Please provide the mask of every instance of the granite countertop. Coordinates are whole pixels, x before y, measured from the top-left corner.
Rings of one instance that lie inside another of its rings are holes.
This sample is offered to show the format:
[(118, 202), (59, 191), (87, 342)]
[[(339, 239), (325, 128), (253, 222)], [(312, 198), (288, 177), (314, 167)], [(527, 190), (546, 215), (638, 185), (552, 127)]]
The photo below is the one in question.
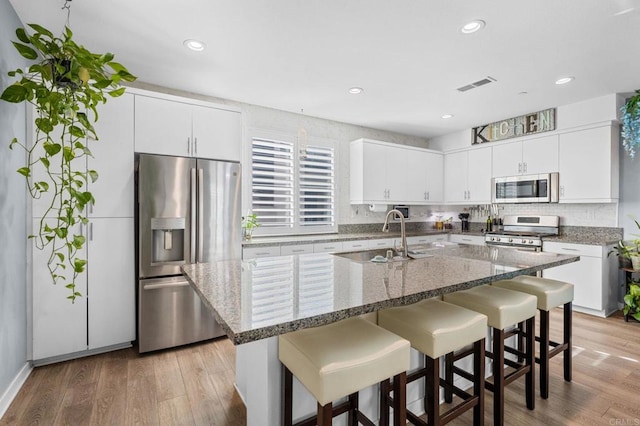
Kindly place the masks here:
[[(259, 247), (279, 245), (279, 246), (301, 244), (325, 243), (330, 242), (358, 240), (397, 238), (401, 238), (400, 232), (393, 232), (385, 233), (381, 232), (345, 233), (281, 236), (267, 237), (255, 237), (249, 241), (243, 241), (243, 247)], [(482, 236), (485, 234), (481, 232), (464, 232), (449, 230), (424, 230), (420, 231), (407, 231), (406, 237), (433, 235), (445, 235), (449, 233)]]
[(578, 256), (446, 243), (433, 243), (422, 247), (431, 257), (399, 262), (379, 263), (354, 261), (340, 256), (325, 253), (261, 258), (244, 261), (236, 260), (182, 266), (184, 274), (209, 308), (234, 344), (242, 344), (304, 328), (331, 323), (349, 317), (376, 311), (380, 309), (414, 303), (420, 300), (528, 273), (580, 260)]
[[(279, 245), (279, 246), (312, 243), (320, 243), (341, 241), (375, 239), (400, 238), (400, 232), (393, 232), (386, 233), (380, 232), (346, 233), (283, 236), (275, 237), (255, 237), (250, 241), (242, 242), (243, 247), (261, 247)], [(544, 237), (544, 241), (591, 245), (598, 245), (605, 246), (617, 243), (622, 237), (622, 228), (584, 227), (561, 227), (561, 235)], [(417, 236), (449, 234), (461, 234), (475, 236), (485, 236), (484, 232), (475, 231), (467, 232), (462, 232), (458, 229), (448, 230), (434, 230), (427, 230), (408, 231), (406, 236)]]

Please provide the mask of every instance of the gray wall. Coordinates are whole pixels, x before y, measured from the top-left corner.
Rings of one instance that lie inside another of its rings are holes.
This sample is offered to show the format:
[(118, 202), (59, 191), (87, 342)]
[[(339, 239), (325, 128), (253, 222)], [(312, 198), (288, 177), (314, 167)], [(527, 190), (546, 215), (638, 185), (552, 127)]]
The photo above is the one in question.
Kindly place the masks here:
[[(27, 214), (25, 182), (14, 170), (24, 165), (25, 159), (24, 152), (19, 149), (9, 150), (8, 145), (12, 138), (16, 137), (23, 142), (25, 137), (25, 108), (23, 104), (15, 105), (0, 101), (0, 235), (2, 239), (0, 246), (0, 396), (2, 396), (18, 373), (26, 363), (27, 351), (26, 264), (26, 222)], [(8, 0), (0, 0), (0, 86), (2, 90), (14, 81), (6, 75), (8, 71), (25, 65), (22, 59), (16, 52), (9, 40), (15, 40), (14, 30), (21, 24)]]
[(619, 215), (619, 226), (624, 228), (624, 238), (629, 240), (634, 239), (640, 239), (640, 230), (633, 221), (633, 217), (640, 222), (640, 153), (636, 153), (635, 159), (631, 159), (624, 149), (620, 147), (620, 192)]

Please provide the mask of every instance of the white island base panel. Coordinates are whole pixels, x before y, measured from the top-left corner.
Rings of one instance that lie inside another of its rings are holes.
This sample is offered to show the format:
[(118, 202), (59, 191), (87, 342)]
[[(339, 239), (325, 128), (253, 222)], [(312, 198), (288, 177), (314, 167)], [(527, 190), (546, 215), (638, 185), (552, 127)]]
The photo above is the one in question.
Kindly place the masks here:
[[(246, 406), (248, 426), (277, 426), (282, 424), (281, 413), (281, 401), (282, 391), (281, 387), (282, 369), (278, 356), (278, 340), (276, 336), (236, 346), (236, 387)], [(317, 411), (317, 404), (312, 395), (298, 381), (294, 376), (293, 407), (294, 421), (305, 418)], [(378, 384), (361, 391), (359, 397), (359, 406), (363, 413), (373, 421), (378, 424), (379, 403), (378, 396)], [(407, 394), (408, 408), (416, 414), (420, 415), (424, 413), (423, 399), (424, 393), (423, 380), (408, 385)], [(411, 369), (424, 365), (422, 356), (416, 351), (411, 349)], [(335, 425), (346, 425), (346, 414), (334, 420)], [(458, 365), (464, 368), (471, 366), (471, 358)], [(465, 380), (456, 376), (456, 385), (465, 386), (457, 380)], [(441, 359), (441, 374), (444, 367)], [(441, 393), (441, 402), (445, 399)]]

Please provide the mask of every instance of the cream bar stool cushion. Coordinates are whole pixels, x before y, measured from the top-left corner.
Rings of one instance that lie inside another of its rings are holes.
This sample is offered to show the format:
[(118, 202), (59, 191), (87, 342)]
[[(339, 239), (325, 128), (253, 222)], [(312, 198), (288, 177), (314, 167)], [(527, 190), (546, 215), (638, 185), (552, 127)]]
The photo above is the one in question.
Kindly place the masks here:
[(412, 346), (420, 352), (435, 359), (482, 339), (486, 337), (487, 319), (485, 315), (436, 299), (429, 299), (411, 305), (383, 310), (378, 312), (378, 325), (410, 341)]
[(351, 394), (408, 370), (410, 366), (410, 342), (362, 318), (351, 318), (339, 322), (319, 327), (300, 330), (279, 336), (279, 359), (307, 389), (322, 406), (340, 398)]
[(494, 328), (502, 330), (509, 326), (522, 322), (536, 315), (537, 304), (537, 300), (535, 296), (512, 290), (486, 285), (465, 290), (444, 295), (444, 301), (451, 303), (482, 313), (488, 317), (488, 325)]
[(514, 290), (530, 294), (537, 297), (537, 309), (547, 311), (573, 301), (574, 295), (574, 288), (573, 284), (567, 282), (531, 276), (522, 275), (509, 280), (498, 281), (491, 284), (494, 286)]

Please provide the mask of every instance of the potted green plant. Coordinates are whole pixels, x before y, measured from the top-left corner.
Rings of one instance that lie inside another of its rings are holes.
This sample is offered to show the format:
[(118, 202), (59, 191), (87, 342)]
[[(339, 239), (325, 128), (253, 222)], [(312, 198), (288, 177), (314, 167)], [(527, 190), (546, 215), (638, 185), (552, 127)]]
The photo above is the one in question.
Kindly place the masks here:
[(247, 216), (243, 217), (242, 218), (243, 238), (246, 240), (251, 240), (252, 236), (254, 230), (260, 226), (256, 213), (248, 213)]
[(611, 250), (609, 251), (608, 256), (614, 254), (618, 257), (618, 263), (620, 269), (632, 269), (632, 265), (631, 256), (634, 251), (634, 246), (628, 244), (621, 240), (617, 245), (613, 246)]
[(73, 300), (81, 295), (76, 289), (76, 279), (85, 269), (87, 260), (77, 257), (85, 242), (84, 236), (74, 231), (78, 224), (86, 224), (85, 207), (96, 202), (87, 186), (89, 182), (94, 182), (98, 177), (97, 171), (86, 169), (86, 156), (92, 155), (85, 142), (87, 138), (99, 139), (91, 123), (98, 120), (98, 107), (109, 98), (122, 95), (125, 89), (119, 85), (123, 81), (134, 81), (135, 77), (122, 65), (114, 61), (112, 53), (94, 54), (74, 41), (72, 31), (67, 27), (59, 38), (41, 25), (29, 24), (31, 35), (23, 27), (16, 30), (17, 41), (12, 42), (17, 51), (25, 58), (34, 62), (24, 69), (17, 69), (7, 74), (17, 80), (0, 94), (2, 100), (13, 103), (27, 102), (32, 105), (35, 112), (34, 123), (34, 140), (21, 142), (14, 138), (10, 144), (10, 148), (20, 147), (26, 151), (26, 165), (17, 171), (26, 178), (29, 195), (36, 200), (47, 193), (48, 206), (32, 238), (37, 248), (50, 250), (47, 264), (54, 284), (63, 282), (70, 291), (69, 299)]
[(640, 286), (636, 283), (632, 283), (629, 285), (629, 289), (627, 293), (624, 297), (624, 304), (623, 313), (625, 317), (625, 321), (630, 316), (639, 321), (640, 321)]
[(621, 132), (623, 146), (631, 158), (635, 157), (636, 150), (640, 149), (640, 90), (636, 90), (636, 94), (627, 100), (627, 102), (620, 108), (622, 125)]

